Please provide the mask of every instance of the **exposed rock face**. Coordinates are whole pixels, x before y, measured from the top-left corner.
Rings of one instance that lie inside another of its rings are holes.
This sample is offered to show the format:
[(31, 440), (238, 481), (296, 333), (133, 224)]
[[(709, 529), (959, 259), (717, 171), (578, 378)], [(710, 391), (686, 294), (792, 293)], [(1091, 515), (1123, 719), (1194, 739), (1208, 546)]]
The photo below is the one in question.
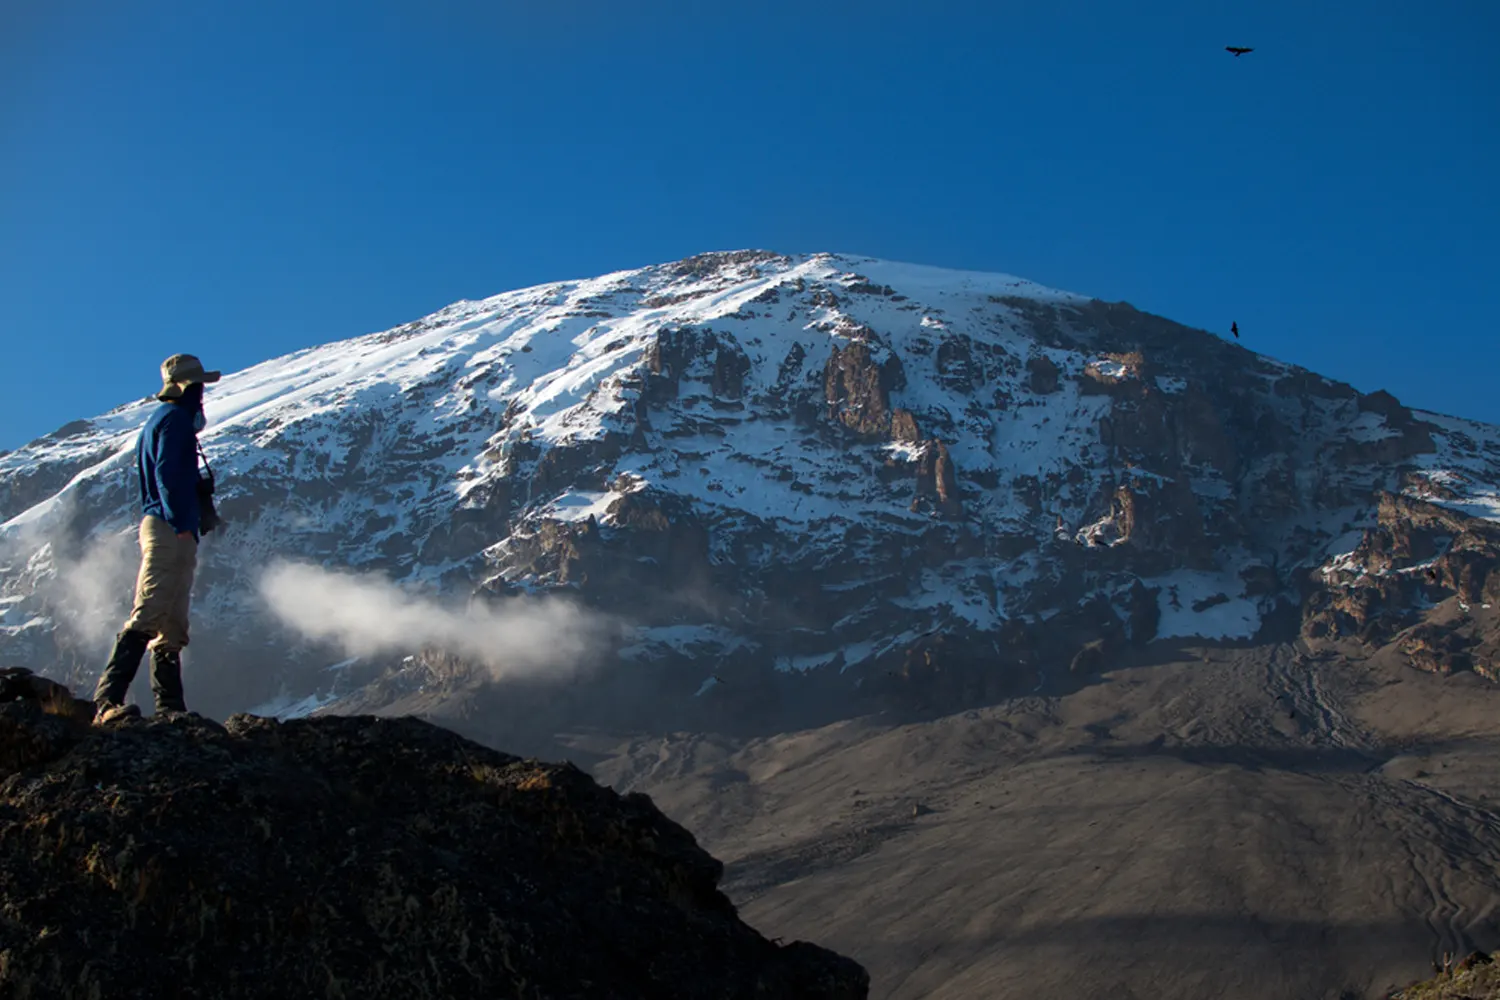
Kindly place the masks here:
[(12, 997), (183, 998), (355, 997), (422, 998), (864, 998), (869, 978), (855, 963), (807, 943), (774, 944), (740, 922), (716, 886), (723, 867), (640, 794), (619, 797), (573, 767), (509, 757), (417, 720), (346, 717), (279, 723), (242, 714), (223, 726), (193, 717), (124, 721), (95, 729), (59, 711), (56, 689), (11, 673), (0, 686), (0, 850), (0, 993)]
[(909, 443), (916, 443), (922, 438), (914, 415), (909, 411), (897, 408), (892, 414), (891, 438), (895, 441)]
[(960, 519), (963, 515), (963, 506), (958, 494), (958, 488), (954, 463), (947, 448), (940, 440), (932, 440), (924, 449), (917, 468), (917, 496), (912, 505), (912, 511), (920, 510), (924, 500), (930, 500), (939, 514), (946, 519)]
[[(1352, 551), (1334, 558), (1310, 575), (1304, 606), (1302, 634), (1311, 641), (1352, 640), (1372, 651), (1393, 647), (1415, 668), (1442, 674), (1471, 669), (1491, 679), (1500, 679), (1500, 525), (1415, 496), (1387, 493), (1380, 496), (1374, 525), (1365, 530)], [(1437, 497), (1430, 482), (1410, 484)]]
[(864, 342), (854, 342), (845, 348), (833, 347), (825, 367), (825, 399), (831, 417), (854, 432), (867, 437), (886, 437), (891, 429), (890, 390), (900, 384), (900, 365), (889, 358), (883, 363), (877, 363), (870, 346)]
[(1164, 571), (1177, 564), (1200, 569), (1213, 564), (1212, 548), (1206, 544), (1203, 522), (1196, 496), (1188, 482), (1147, 478), (1134, 480), (1117, 488), (1113, 499), (1112, 512), (1118, 532), (1116, 542), (1128, 544), (1136, 550), (1141, 569), (1146, 570), (1153, 558)]

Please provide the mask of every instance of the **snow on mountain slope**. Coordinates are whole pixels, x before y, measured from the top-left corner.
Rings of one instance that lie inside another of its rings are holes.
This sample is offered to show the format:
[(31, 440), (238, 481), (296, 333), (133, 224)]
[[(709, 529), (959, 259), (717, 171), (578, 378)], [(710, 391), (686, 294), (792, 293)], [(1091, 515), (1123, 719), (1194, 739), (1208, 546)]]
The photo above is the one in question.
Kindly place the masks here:
[[(382, 573), (416, 587), (473, 594), (479, 599), (562, 588), (639, 626), (623, 660), (680, 658), (700, 691), (707, 670), (830, 669), (853, 677), (932, 675), (941, 663), (995, 661), (994, 676), (1062, 677), (1079, 646), (1194, 635), (1250, 638), (1276, 603), (1296, 600), (1296, 571), (1336, 556), (1340, 537), (1373, 522), (1377, 489), (1418, 493), (1467, 513), (1497, 518), (1500, 440), (1494, 428), (1420, 413), (1143, 313), (1009, 278), (826, 254), (790, 257), (747, 250), (533, 288), (454, 305), (406, 327), (307, 350), (228, 375), (209, 392), (204, 444), (220, 476), (227, 530), (205, 542), (194, 652), (276, 641), (255, 588), (258, 571), (283, 556)], [(131, 443), (154, 402), (145, 400), (72, 425), (0, 459), (0, 649), (24, 660), (59, 658), (86, 674), (102, 651), (66, 634), (79, 617), (76, 581), (110, 544), (117, 577), (134, 518)], [(327, 675), (268, 676), (235, 689), (235, 699), (296, 701), (320, 694)], [(101, 589), (121, 596), (84, 602), (111, 629), (129, 592), (128, 578)]]
[(1415, 469), (1405, 493), (1477, 518), (1500, 523), (1500, 448), (1500, 428), (1472, 421), (1418, 411), (1422, 419), (1436, 428), (1435, 436), (1438, 446), (1431, 458)]

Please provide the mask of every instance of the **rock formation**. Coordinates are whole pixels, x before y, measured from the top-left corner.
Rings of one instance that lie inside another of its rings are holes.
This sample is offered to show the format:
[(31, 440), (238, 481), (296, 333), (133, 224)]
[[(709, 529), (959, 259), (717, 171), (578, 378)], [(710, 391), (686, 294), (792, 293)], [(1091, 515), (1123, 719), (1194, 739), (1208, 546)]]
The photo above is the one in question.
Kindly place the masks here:
[(1379, 497), (1374, 524), (1362, 532), (1352, 550), (1334, 557), (1307, 576), (1303, 613), (1302, 636), (1314, 644), (1348, 641), (1370, 653), (1390, 648), (1415, 668), (1443, 675), (1470, 669), (1493, 680), (1500, 680), (1500, 525), (1422, 497), (1441, 499), (1441, 485), (1421, 479), (1408, 484), (1414, 495), (1385, 493)]
[(512, 758), (415, 719), (331, 717), (284, 723), (242, 714), (217, 723), (183, 715), (94, 726), (64, 688), (12, 669), (0, 679), (0, 995), (18, 998), (444, 998), (790, 998), (860, 1000), (869, 982), (859, 965), (810, 944), (770, 942), (742, 923), (717, 885), (723, 867), (640, 794), (619, 796), (572, 766)]

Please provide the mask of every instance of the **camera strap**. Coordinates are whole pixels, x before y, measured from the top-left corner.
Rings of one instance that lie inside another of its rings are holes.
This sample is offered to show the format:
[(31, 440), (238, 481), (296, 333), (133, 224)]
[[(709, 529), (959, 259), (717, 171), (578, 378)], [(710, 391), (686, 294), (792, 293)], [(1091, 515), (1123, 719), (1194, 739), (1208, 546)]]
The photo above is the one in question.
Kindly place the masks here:
[(200, 459), (207, 474), (207, 479), (211, 486), (215, 483), (215, 476), (204, 451), (201, 444), (196, 444), (197, 454)]

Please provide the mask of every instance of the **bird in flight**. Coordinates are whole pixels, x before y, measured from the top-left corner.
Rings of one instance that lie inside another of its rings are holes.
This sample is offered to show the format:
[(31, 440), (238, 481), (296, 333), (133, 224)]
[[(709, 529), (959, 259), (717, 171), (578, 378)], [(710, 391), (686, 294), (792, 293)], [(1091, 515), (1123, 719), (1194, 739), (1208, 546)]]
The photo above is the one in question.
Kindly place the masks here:
[(1253, 48), (1245, 47), (1226, 46), (1225, 49), (1237, 58), (1242, 55), (1253, 51)]
[(1235, 338), (1235, 339), (1239, 339), (1239, 333), (1236, 321), (1231, 323), (1231, 332)]

